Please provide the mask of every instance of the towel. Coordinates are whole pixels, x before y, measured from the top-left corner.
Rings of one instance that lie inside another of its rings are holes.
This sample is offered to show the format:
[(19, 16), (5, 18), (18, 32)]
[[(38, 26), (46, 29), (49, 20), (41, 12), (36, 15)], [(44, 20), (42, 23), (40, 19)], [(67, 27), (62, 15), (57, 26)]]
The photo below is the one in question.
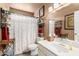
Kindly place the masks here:
[(9, 29), (6, 24), (4, 24), (6, 25), (1, 28), (2, 30), (2, 40), (9, 40)]

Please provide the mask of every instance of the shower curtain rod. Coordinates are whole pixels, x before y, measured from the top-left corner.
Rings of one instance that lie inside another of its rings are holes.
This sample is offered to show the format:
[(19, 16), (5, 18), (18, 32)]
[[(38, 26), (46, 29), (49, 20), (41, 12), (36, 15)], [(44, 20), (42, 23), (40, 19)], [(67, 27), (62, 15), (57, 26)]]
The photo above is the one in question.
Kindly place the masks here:
[[(23, 14), (12, 12), (12, 11), (8, 11), (11, 15), (11, 13), (23, 15), (25, 16), (27, 16)], [(40, 17), (30, 16), (27, 15), (28, 17), (32, 17), (37, 19), (38, 18)]]

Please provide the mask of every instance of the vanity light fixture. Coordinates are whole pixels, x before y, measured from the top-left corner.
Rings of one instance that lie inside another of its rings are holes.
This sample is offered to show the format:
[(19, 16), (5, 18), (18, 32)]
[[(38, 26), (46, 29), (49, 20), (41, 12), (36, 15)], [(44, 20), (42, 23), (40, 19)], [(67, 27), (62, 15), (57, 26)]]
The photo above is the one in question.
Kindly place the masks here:
[[(52, 8), (52, 6), (49, 7), (49, 12), (53, 13), (54, 13), (59, 10), (70, 5), (72, 3), (54, 3)], [(53, 12), (51, 12), (51, 11), (52, 11)]]
[(60, 3), (54, 3), (53, 5), (54, 9), (59, 7), (60, 5)]
[(51, 5), (48, 10), (50, 13), (53, 9), (53, 7)]

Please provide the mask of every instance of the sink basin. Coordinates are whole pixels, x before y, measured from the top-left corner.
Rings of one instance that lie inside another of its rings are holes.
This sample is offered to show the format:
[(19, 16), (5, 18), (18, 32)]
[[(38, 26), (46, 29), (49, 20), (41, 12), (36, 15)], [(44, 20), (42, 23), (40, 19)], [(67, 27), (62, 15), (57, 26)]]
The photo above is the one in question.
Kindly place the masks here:
[(57, 44), (52, 44), (52, 46), (54, 46), (56, 48), (57, 52), (62, 53), (68, 53), (68, 49), (66, 48), (62, 45), (55, 43)]
[(73, 53), (78, 52), (78, 48), (74, 47), (74, 46), (63, 43), (57, 42), (56, 42), (53, 44), (51, 45), (54, 46), (59, 53)]

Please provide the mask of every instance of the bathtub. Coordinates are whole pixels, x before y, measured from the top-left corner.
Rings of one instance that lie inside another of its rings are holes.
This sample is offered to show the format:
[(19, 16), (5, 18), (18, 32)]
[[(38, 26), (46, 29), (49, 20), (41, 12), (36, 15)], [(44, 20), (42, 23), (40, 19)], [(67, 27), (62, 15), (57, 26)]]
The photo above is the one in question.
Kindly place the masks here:
[[(55, 40), (57, 41), (52, 41), (50, 42), (46, 40), (41, 40), (43, 41), (39, 41), (38, 44), (38, 55), (41, 56), (79, 56), (79, 45), (78, 47), (75, 43), (74, 45), (71, 41), (59, 41)], [(54, 39), (58, 39), (60, 38), (56, 38)]]

